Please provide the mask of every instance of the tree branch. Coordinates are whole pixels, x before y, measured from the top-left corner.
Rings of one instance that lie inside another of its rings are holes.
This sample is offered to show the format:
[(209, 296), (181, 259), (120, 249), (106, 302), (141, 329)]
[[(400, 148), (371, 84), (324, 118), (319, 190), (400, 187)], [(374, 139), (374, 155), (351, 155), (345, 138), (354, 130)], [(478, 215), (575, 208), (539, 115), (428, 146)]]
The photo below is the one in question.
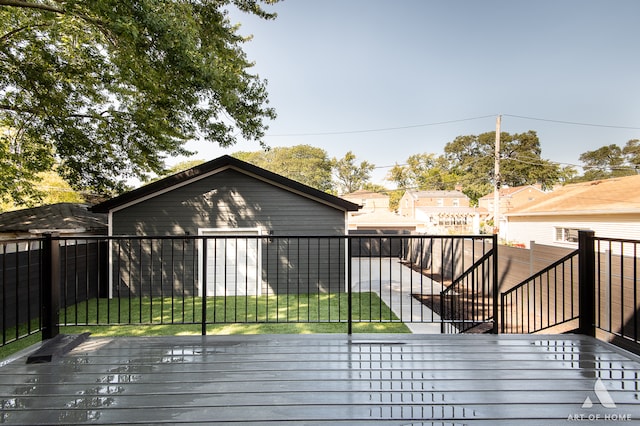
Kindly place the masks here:
[[(39, 10), (56, 13), (62, 15), (70, 15), (75, 16), (87, 22), (96, 26), (100, 32), (102, 32), (110, 43), (115, 45), (114, 38), (103, 21), (91, 17), (78, 11), (67, 11), (61, 8), (41, 3), (35, 3), (25, 0), (0, 0), (0, 6), (4, 6), (26, 8)], [(16, 31), (15, 30), (0, 38), (0, 40), (3, 40)], [(17, 30), (27, 29), (24, 27)]]
[(0, 104), (0, 110), (10, 111), (20, 113), (32, 113), (35, 111), (28, 109), (24, 109), (16, 108), (10, 105), (4, 104)]
[[(75, 118), (90, 119), (104, 121), (108, 121), (114, 117), (113, 111), (104, 110), (103, 112), (95, 114), (71, 113), (66, 115), (66, 118)], [(39, 111), (35, 109), (29, 108), (19, 108), (6, 104), (0, 104), (0, 110), (9, 111), (22, 114), (27, 114), (38, 115), (46, 112), (42, 110)]]
[[(3, 42), (19, 32), (28, 29), (32, 28), (48, 26), (50, 24), (38, 24), (34, 25), (28, 25), (20, 27), (11, 31), (0, 37), (0, 42)], [(0, 0), (1, 3), (2, 0)]]
[(59, 8), (45, 4), (39, 3), (35, 3), (24, 0), (0, 0), (0, 6), (9, 6), (34, 9), (52, 12), (62, 14), (66, 12)]

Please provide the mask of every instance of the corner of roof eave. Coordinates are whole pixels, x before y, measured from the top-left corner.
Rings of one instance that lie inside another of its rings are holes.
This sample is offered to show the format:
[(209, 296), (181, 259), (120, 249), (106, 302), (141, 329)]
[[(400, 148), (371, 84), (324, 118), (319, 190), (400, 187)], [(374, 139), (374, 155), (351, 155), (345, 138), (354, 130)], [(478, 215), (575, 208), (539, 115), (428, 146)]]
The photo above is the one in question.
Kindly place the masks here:
[(640, 209), (636, 208), (637, 209), (631, 209), (609, 210), (605, 209), (591, 210), (582, 210), (560, 211), (529, 212), (515, 212), (503, 214), (504, 216), (509, 217), (543, 216), (571, 216), (588, 215), (631, 214), (640, 214)]

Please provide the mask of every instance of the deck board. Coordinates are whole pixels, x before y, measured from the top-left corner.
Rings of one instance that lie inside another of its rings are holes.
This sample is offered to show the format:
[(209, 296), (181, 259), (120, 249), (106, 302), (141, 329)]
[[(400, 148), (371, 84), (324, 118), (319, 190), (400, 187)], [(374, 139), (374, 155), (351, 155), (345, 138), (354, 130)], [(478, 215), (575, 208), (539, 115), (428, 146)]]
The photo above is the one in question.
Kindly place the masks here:
[[(29, 425), (44, 424), (312, 424), (448, 425), (467, 424), (567, 424), (567, 420), (580, 415), (588, 422), (640, 421), (640, 358), (608, 344), (584, 336), (450, 335), (297, 335), (113, 338), (91, 338), (64, 356), (54, 358), (50, 364), (26, 364), (26, 353), (0, 367), (0, 423)], [(605, 408), (593, 388), (599, 378), (617, 407)], [(581, 407), (587, 396), (594, 402), (591, 408)]]

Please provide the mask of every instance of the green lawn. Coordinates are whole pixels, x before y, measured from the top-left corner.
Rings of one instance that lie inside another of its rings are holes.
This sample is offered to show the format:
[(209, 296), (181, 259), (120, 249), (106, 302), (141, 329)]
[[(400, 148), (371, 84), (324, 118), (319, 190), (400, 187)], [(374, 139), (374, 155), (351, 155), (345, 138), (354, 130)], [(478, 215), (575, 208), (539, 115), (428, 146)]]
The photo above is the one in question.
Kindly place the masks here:
[(38, 332), (3, 346), (0, 346), (0, 361), (16, 352), (28, 347), (41, 341), (42, 340), (42, 336), (40, 332)]
[[(275, 296), (258, 296), (208, 297), (206, 306), (207, 334), (286, 334), (347, 333), (348, 305), (347, 294), (322, 294), (287, 294)], [(183, 299), (160, 298), (94, 299), (68, 308), (60, 313), (61, 333), (72, 334), (90, 332), (94, 336), (146, 336), (169, 335), (201, 335), (202, 298), (190, 297)], [(353, 319), (353, 333), (409, 333), (408, 329), (375, 293), (352, 293)], [(38, 341), (40, 333), (0, 348), (0, 359)]]
[[(206, 323), (304, 323), (343, 322), (348, 320), (348, 295), (344, 293), (329, 294), (323, 293), (314, 294), (290, 294), (263, 296), (244, 296), (206, 297)], [(125, 299), (94, 299), (74, 305), (61, 313), (60, 320), (62, 324), (167, 324), (202, 323), (203, 299), (198, 297), (174, 298), (146, 298)], [(366, 292), (352, 294), (353, 321), (399, 321), (390, 309), (375, 293)]]

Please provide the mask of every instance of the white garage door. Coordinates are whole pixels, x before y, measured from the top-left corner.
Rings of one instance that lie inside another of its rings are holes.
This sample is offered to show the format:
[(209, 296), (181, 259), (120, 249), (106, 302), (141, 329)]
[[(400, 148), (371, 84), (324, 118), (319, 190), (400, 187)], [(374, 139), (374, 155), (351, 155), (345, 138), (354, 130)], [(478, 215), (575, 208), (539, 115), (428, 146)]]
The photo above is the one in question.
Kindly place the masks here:
[[(248, 228), (228, 229), (199, 229), (199, 235), (215, 237), (206, 239), (206, 296), (234, 296), (257, 295), (261, 294), (261, 249), (261, 242), (259, 238), (250, 238), (260, 234), (259, 229)], [(201, 243), (201, 253), (205, 249)], [(201, 263), (201, 278), (203, 273)]]

